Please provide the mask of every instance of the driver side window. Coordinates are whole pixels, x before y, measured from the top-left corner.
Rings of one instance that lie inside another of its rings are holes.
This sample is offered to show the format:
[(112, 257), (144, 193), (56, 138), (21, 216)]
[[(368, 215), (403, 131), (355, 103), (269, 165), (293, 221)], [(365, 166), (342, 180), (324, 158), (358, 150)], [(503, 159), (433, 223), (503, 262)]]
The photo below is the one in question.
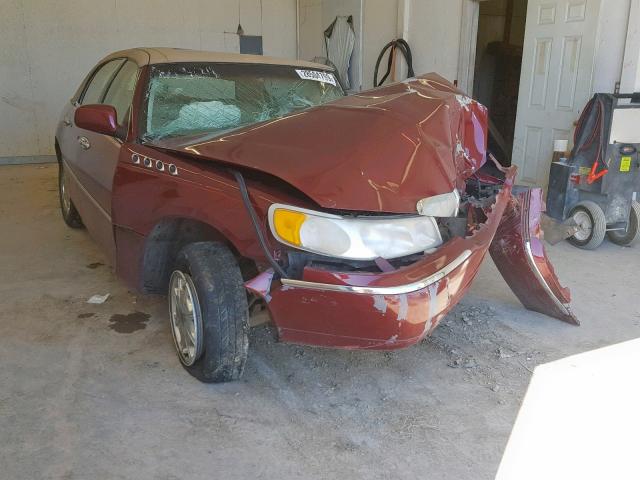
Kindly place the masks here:
[(102, 103), (113, 106), (116, 110), (118, 123), (122, 125), (126, 122), (126, 115), (132, 102), (138, 75), (138, 68), (135, 62), (128, 60), (120, 69), (109, 87)]
[(117, 71), (125, 60), (120, 58), (108, 62), (99, 68), (90, 80), (82, 96), (80, 103), (83, 104), (98, 104), (102, 103), (102, 97), (107, 86)]

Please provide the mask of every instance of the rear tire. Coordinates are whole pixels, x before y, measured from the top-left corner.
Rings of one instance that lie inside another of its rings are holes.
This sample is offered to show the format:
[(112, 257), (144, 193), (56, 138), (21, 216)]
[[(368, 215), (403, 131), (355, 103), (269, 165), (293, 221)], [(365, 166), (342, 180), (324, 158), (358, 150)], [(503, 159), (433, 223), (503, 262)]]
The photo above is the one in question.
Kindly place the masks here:
[(593, 250), (600, 246), (604, 240), (606, 233), (606, 220), (605, 215), (601, 207), (596, 203), (592, 201), (584, 201), (577, 204), (570, 213), (570, 217), (574, 219), (579, 227), (579, 231), (567, 239), (569, 243), (579, 248), (587, 250)]
[[(171, 328), (179, 358), (184, 368), (199, 381), (210, 383), (237, 380), (242, 376), (248, 352), (248, 302), (239, 266), (232, 252), (224, 244), (213, 242), (199, 242), (185, 246), (178, 255), (174, 271), (171, 277), (168, 296), (169, 300)], [(188, 320), (182, 321), (181, 316)]]
[(68, 189), (68, 178), (62, 162), (59, 165), (59, 177), (58, 181), (59, 193), (59, 198), (62, 216), (66, 224), (71, 228), (78, 229), (83, 227), (83, 222), (70, 196)]
[(628, 226), (626, 231), (617, 231), (615, 230), (607, 232), (609, 240), (614, 243), (621, 246), (629, 246), (638, 238), (640, 221), (640, 203), (633, 201)]

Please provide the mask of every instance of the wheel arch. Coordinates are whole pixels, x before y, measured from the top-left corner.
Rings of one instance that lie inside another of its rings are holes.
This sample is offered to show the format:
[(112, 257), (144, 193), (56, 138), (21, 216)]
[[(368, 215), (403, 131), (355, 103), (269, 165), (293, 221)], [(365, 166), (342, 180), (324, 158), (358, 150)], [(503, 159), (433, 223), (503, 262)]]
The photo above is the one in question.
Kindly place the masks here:
[(164, 293), (168, 287), (169, 279), (178, 254), (182, 248), (191, 243), (209, 241), (222, 243), (229, 247), (241, 267), (244, 278), (251, 278), (252, 274), (257, 273), (257, 269), (254, 261), (242, 256), (232, 241), (225, 236), (221, 231), (205, 221), (187, 217), (165, 217), (158, 221), (147, 236), (143, 245), (140, 282), (144, 293)]
[(57, 137), (54, 137), (54, 146), (55, 154), (58, 164), (61, 165), (62, 163), (62, 155), (61, 151)]

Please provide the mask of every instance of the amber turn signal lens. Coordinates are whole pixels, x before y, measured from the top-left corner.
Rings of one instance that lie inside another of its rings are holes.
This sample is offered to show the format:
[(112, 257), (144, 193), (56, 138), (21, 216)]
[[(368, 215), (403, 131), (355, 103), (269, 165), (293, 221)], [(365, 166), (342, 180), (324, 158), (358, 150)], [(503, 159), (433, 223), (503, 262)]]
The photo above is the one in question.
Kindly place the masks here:
[(276, 209), (273, 214), (273, 225), (276, 232), (279, 237), (286, 242), (297, 246), (301, 246), (300, 233), (300, 229), (306, 218), (305, 213), (282, 209)]

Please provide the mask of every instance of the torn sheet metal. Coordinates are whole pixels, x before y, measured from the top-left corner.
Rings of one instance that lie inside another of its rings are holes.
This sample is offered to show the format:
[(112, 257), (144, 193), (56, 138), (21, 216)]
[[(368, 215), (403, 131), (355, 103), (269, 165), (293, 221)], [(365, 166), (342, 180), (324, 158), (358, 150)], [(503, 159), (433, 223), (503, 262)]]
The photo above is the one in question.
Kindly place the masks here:
[(244, 284), (247, 289), (256, 295), (261, 298), (267, 303), (271, 300), (270, 294), (272, 281), (273, 281), (274, 273), (273, 269), (269, 269), (262, 272), (252, 279), (248, 281)]
[(569, 289), (562, 287), (546, 254), (540, 235), (541, 231), (540, 224), (541, 215), (544, 208), (541, 189), (536, 188), (520, 192), (511, 198), (490, 248), (490, 253), (496, 265), (511, 289), (526, 308), (578, 326), (579, 322), (569, 306), (571, 299)]
[[(374, 273), (359, 271), (343, 272), (305, 266), (301, 280), (318, 285), (343, 285), (359, 287), (391, 287), (408, 284), (419, 279), (434, 278), (432, 282), (412, 292), (397, 294), (356, 294), (306, 286), (284, 286), (278, 281), (273, 282), (271, 292), (272, 298), (268, 307), (278, 329), (280, 340), (288, 342), (352, 349), (398, 349), (414, 344), (432, 332), (450, 309), (459, 301), (469, 288), (485, 256), (509, 200), (515, 168), (505, 170), (504, 188), (496, 195), (493, 206), (487, 209), (485, 222), (467, 238), (454, 238), (432, 254), (413, 264), (387, 272)], [(455, 268), (449, 270), (445, 268), (464, 252), (470, 252)], [(432, 277), (444, 269), (447, 273), (440, 276)]]

